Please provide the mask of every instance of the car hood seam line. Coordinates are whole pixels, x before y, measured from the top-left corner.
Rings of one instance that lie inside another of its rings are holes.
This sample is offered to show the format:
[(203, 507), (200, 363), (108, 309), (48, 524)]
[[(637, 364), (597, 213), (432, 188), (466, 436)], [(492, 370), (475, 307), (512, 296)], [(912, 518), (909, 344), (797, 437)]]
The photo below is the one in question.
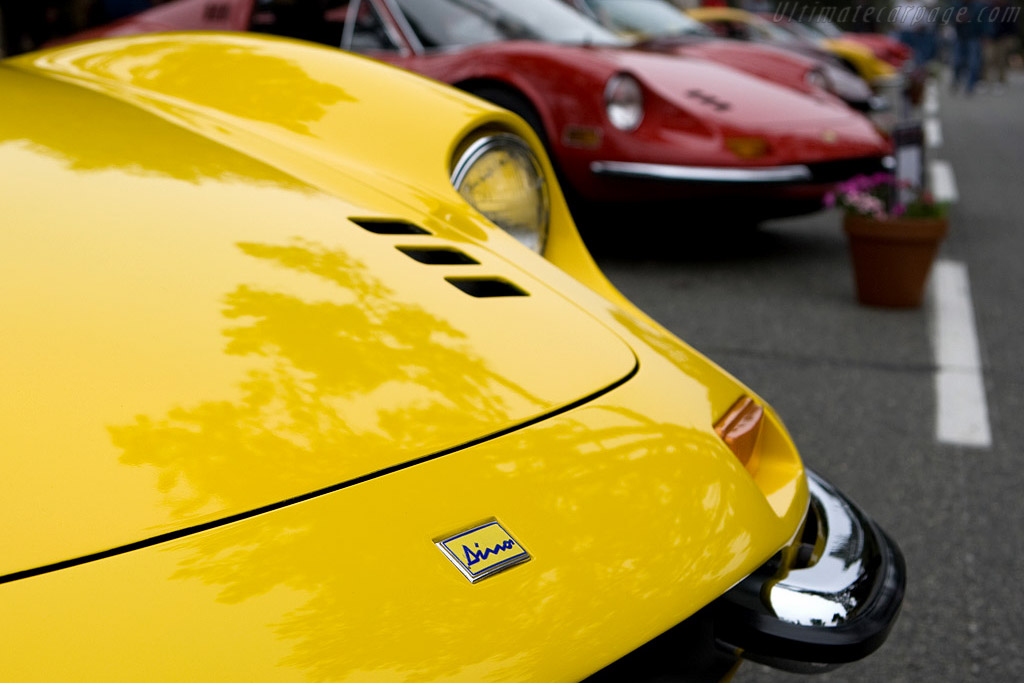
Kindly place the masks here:
[(0, 585), (54, 572), (162, 544), (252, 518), (326, 495), (434, 460), (481, 444), (501, 437), (580, 407), (595, 400), (621, 386), (634, 377), (639, 372), (639, 362), (634, 352), (634, 363), (632, 369), (621, 378), (599, 390), (567, 404), (514, 425), (452, 447), (362, 475), (336, 484), (215, 520), (175, 530), (105, 550), (6, 574), (0, 577)]

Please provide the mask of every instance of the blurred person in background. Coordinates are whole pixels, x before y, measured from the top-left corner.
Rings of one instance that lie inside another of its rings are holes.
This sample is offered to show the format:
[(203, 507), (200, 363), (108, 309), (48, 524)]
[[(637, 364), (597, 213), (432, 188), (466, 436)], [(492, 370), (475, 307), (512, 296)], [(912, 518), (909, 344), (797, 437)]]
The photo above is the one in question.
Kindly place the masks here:
[(989, 26), (990, 30), (986, 43), (986, 80), (994, 85), (994, 93), (1000, 93), (1005, 90), (1007, 79), (1007, 69), (1011, 55), (1016, 51), (1020, 27), (1020, 8), (1011, 6), (1007, 0), (996, 0), (991, 8), (993, 20)]
[(942, 63), (952, 66), (955, 57), (956, 43), (956, 29), (952, 23), (942, 22), (938, 30), (938, 57)]
[(954, 51), (952, 91), (957, 92), (962, 86), (966, 94), (971, 95), (982, 75), (983, 48), (982, 43), (986, 28), (985, 23), (981, 20), (985, 5), (979, 0), (958, 0), (954, 5), (954, 25), (956, 33), (956, 42)]
[(924, 10), (924, 5), (916, 0), (902, 0), (895, 5), (896, 12), (893, 23), (898, 39), (913, 50), (916, 60), (921, 51), (920, 40), (920, 27), (918, 21)]
[(922, 21), (918, 23), (919, 35), (919, 48), (914, 57), (915, 65), (921, 66), (937, 58), (939, 37), (936, 23), (927, 19), (937, 11), (938, 0), (924, 0), (923, 4), (924, 12)]

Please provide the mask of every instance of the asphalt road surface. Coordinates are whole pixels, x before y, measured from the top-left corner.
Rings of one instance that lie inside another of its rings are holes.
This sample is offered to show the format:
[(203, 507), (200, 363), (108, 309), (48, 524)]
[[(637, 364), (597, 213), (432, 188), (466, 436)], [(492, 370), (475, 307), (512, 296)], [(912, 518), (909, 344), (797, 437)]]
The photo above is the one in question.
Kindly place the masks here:
[[(919, 310), (897, 311), (857, 306), (840, 215), (833, 212), (773, 223), (745, 236), (715, 237), (717, 225), (680, 223), (680, 229), (701, 238), (670, 250), (653, 237), (626, 252), (605, 248), (596, 256), (606, 273), (629, 298), (771, 402), (784, 419), (807, 464), (829, 478), (877, 519), (902, 546), (910, 572), (903, 611), (887, 643), (870, 658), (816, 678), (823, 681), (1024, 681), (1024, 329), (1024, 75), (1016, 73), (1007, 92), (952, 96), (945, 87), (937, 88), (939, 105), (927, 107), (931, 159), (941, 161), (936, 182), (960, 197), (951, 212), (951, 231), (940, 252), (943, 274), (966, 274), (967, 283), (931, 278), (929, 302)], [(749, 663), (741, 667), (737, 682), (809, 680)], [(960, 322), (943, 323), (941, 287), (960, 295)], [(940, 385), (943, 372), (967, 378), (967, 384)], [(951, 345), (967, 352), (946, 359), (938, 349)], [(980, 380), (977, 397), (971, 394), (970, 377)]]

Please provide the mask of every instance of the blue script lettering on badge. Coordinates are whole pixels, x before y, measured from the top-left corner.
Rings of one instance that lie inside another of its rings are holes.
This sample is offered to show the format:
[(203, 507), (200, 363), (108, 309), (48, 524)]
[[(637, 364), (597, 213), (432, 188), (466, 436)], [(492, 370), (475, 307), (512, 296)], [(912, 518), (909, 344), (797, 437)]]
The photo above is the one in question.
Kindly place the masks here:
[(530, 555), (514, 537), (497, 521), (493, 520), (446, 538), (435, 541), (436, 545), (471, 583), (475, 581), (531, 559)]

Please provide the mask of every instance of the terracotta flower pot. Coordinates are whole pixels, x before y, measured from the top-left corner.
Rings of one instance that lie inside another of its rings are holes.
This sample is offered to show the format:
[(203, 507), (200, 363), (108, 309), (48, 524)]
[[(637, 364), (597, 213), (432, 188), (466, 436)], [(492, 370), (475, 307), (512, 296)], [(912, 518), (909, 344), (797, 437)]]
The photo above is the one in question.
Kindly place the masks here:
[(858, 299), (862, 304), (887, 307), (916, 307), (921, 304), (927, 278), (939, 246), (948, 229), (948, 218), (900, 218), (879, 221), (869, 217), (847, 214), (844, 219), (844, 229), (848, 237)]

